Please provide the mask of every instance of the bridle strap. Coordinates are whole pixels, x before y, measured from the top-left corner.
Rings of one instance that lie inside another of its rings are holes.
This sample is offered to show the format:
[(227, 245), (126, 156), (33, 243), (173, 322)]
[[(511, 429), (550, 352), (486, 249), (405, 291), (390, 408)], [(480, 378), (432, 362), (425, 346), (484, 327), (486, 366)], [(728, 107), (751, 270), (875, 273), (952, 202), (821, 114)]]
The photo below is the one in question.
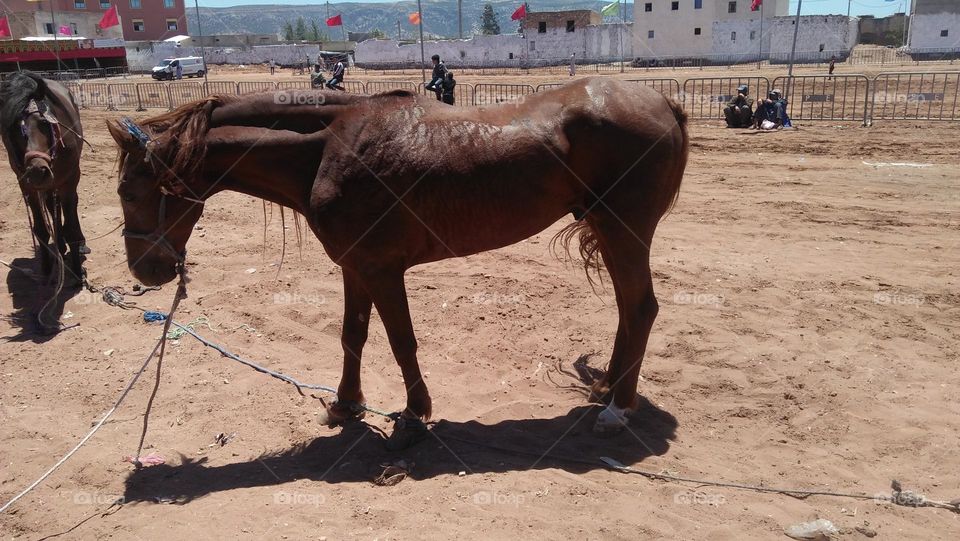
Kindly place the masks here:
[(121, 233), (122, 237), (151, 243), (152, 245), (160, 247), (174, 257), (178, 263), (178, 268), (184, 265), (186, 257), (186, 251), (178, 252), (169, 241), (166, 237), (165, 232), (160, 232), (166, 217), (166, 211), (167, 197), (172, 196), (187, 200), (195, 203), (204, 204), (201, 200), (189, 198), (163, 191), (158, 211), (158, 219), (156, 228), (152, 232), (146, 233), (141, 233), (135, 232), (125, 227)]
[(48, 165), (52, 163), (53, 157), (49, 154), (44, 152), (38, 151), (29, 151), (25, 153), (23, 160), (25, 163), (32, 159), (40, 159), (48, 162)]

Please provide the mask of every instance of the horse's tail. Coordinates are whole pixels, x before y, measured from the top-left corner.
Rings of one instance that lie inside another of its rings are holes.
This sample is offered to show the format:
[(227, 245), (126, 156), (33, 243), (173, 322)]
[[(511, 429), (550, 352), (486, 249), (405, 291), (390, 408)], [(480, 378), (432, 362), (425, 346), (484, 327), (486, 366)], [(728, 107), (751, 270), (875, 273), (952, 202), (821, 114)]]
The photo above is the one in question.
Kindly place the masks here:
[(681, 146), (680, 153), (677, 157), (674, 182), (672, 186), (673, 191), (670, 195), (670, 203), (664, 211), (664, 215), (670, 211), (676, 203), (679, 197), (679, 191), (688, 158), (690, 141), (688, 127), (688, 115), (683, 109), (682, 104), (676, 100), (669, 97), (665, 97), (668, 105), (673, 113), (681, 132)]
[(558, 245), (569, 258), (570, 254), (571, 244), (576, 237), (579, 244), (579, 252), (590, 285), (594, 288), (595, 284), (591, 271), (595, 272), (598, 278), (602, 281), (601, 271), (602, 267), (599, 239), (589, 222), (585, 220), (577, 220), (564, 227), (552, 238), (550, 245), (553, 252), (559, 257)]

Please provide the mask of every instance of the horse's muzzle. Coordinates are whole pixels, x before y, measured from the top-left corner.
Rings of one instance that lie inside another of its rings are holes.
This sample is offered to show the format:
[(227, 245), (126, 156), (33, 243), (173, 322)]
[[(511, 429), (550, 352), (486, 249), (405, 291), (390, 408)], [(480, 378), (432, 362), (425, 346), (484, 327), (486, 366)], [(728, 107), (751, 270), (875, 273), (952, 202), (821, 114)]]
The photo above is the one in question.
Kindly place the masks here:
[(29, 187), (36, 190), (45, 190), (53, 188), (54, 182), (54, 176), (49, 163), (39, 158), (36, 158), (27, 162), (23, 175), (21, 177), (22, 182)]

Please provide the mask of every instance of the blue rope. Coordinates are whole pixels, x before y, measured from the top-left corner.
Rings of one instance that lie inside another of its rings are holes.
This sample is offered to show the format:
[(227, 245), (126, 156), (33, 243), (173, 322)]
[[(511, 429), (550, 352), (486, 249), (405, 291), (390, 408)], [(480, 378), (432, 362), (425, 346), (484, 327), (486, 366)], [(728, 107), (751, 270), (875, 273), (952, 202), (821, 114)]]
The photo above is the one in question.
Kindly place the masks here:
[[(299, 389), (306, 389), (322, 391), (336, 395), (338, 391), (331, 387), (320, 385), (302, 383), (290, 376), (271, 370), (253, 362), (240, 357), (221, 346), (208, 340), (195, 332), (191, 327), (182, 325), (175, 321), (171, 321), (172, 325), (176, 327), (182, 332), (190, 335), (206, 346), (216, 350), (223, 356), (249, 367), (255, 370), (295, 386)], [(143, 317), (145, 322), (157, 322), (166, 320), (167, 314), (154, 311), (145, 311)], [(365, 410), (392, 419), (396, 419), (396, 414), (379, 410), (365, 405), (360, 406)]]

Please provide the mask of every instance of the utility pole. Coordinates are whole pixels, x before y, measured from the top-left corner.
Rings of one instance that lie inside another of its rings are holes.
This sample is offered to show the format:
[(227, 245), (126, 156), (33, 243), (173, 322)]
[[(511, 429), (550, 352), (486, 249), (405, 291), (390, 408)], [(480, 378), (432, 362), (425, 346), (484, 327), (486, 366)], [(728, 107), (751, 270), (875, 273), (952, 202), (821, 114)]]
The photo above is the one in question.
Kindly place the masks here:
[(195, 9), (197, 20), (198, 31), (200, 42), (201, 55), (203, 66), (203, 74), (204, 78), (205, 88), (208, 88), (208, 74), (208, 70), (206, 64), (205, 52), (205, 48), (203, 42), (203, 37), (198, 2), (198, 0), (194, 0), (195, 2)]
[(401, 24), (399, 18), (397, 21), (397, 38), (398, 44), (401, 40)]
[[(626, 1), (624, 0), (621, 13), (621, 22), (620, 27), (618, 30), (618, 37), (620, 53), (620, 72), (623, 73), (624, 71), (624, 54), (622, 34), (623, 29), (626, 23), (625, 16), (626, 18)], [(619, 7), (619, 0), (618, 1), (618, 9)]]
[(326, 3), (326, 18), (329, 19), (330, 15), (330, 5), (328, 0)]
[(54, 50), (55, 56), (57, 63), (57, 70), (61, 69), (61, 65), (60, 50), (58, 39), (59, 29), (56, 22), (55, 15), (55, 0), (50, 0), (51, 16), (51, 22), (54, 38)]
[(852, 0), (848, 0), (847, 18), (848, 17), (849, 19), (851, 12), (851, 8)]
[(424, 46), (422, 9), (421, 0), (417, 0), (418, 13), (419, 17), (419, 25), (418, 23), (419, 31), (421, 54), (421, 63), (422, 79), (424, 84), (426, 83), (425, 62), (425, 53)]
[(458, 0), (458, 25), (459, 39), (463, 39), (462, 13), (462, 0)]
[(763, 60), (762, 56), (763, 52), (763, 41), (764, 37), (763, 30), (763, 20), (764, 6), (762, 2), (760, 5), (760, 24), (759, 49), (757, 67), (758, 70), (761, 69), (761, 65)]
[(904, 18), (903, 29), (902, 46), (909, 48), (912, 41), (912, 23), (913, 13), (915, 9), (915, 2), (911, 1), (909, 9), (910, 13), (908, 15), (906, 6), (904, 6)]
[(795, 21), (795, 25), (793, 41), (792, 47), (789, 60), (788, 77), (792, 78), (792, 74), (794, 61), (797, 42), (798, 34), (800, 23), (800, 17), (802, 2), (802, 0), (798, 0), (798, 4), (796, 16)]

